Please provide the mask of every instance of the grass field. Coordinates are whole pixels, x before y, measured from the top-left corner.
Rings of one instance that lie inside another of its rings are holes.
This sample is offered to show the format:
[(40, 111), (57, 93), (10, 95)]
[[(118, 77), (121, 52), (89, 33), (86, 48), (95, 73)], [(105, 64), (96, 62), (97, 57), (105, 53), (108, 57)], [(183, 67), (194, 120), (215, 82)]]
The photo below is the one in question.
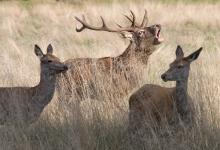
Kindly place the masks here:
[(74, 16), (86, 15), (91, 23), (98, 24), (100, 20), (99, 15), (101, 14), (110, 25), (114, 26), (115, 22), (126, 25), (126, 21), (122, 14), (128, 14), (130, 8), (141, 18), (144, 12), (145, 7), (148, 11), (150, 24), (160, 23), (163, 27), (162, 34), (165, 38), (165, 42), (159, 46), (157, 51), (150, 58), (149, 63), (145, 70), (145, 78), (140, 80), (140, 86), (146, 83), (153, 83), (168, 86), (174, 86), (174, 83), (165, 83), (160, 79), (160, 75), (166, 71), (170, 62), (174, 60), (176, 45), (181, 44), (187, 55), (203, 45), (204, 49), (198, 60), (191, 65), (190, 79), (189, 84), (189, 93), (193, 98), (194, 103), (197, 109), (197, 120), (191, 129), (183, 129), (178, 132), (171, 132), (171, 127), (167, 126), (159, 131), (161, 133), (165, 132), (170, 133), (165, 137), (160, 134), (153, 132), (149, 135), (144, 134), (138, 139), (129, 139), (126, 134), (128, 111), (128, 100), (129, 96), (117, 100), (117, 107), (109, 102), (107, 98), (102, 101), (95, 101), (87, 100), (81, 103), (81, 108), (84, 113), (80, 121), (73, 118), (71, 114), (74, 110), (70, 108), (63, 106), (55, 97), (43, 112), (38, 122), (27, 129), (8, 127), (0, 127), (0, 150), (28, 150), (32, 149), (37, 150), (72, 150), (89, 149), (100, 150), (159, 149), (175, 150), (178, 149), (184, 150), (189, 149), (220, 149), (220, 67), (219, 63), (220, 53), (220, 4), (204, 3), (171, 3), (151, 1), (147, 2), (140, 1), (139, 3), (129, 2), (120, 3), (116, 1), (112, 3), (93, 3), (76, 5), (68, 2), (62, 3), (48, 2), (32, 4), (9, 1), (0, 2), (0, 77), (0, 84), (2, 87), (9, 86), (32, 86), (38, 84), (39, 80), (39, 62), (34, 53), (34, 44), (37, 44), (44, 48), (50, 43), (54, 46), (56, 55), (64, 61), (69, 58), (115, 56), (123, 52), (129, 42), (123, 39), (117, 34), (111, 33), (88, 31), (77, 33), (75, 28), (78, 23), (74, 20)]

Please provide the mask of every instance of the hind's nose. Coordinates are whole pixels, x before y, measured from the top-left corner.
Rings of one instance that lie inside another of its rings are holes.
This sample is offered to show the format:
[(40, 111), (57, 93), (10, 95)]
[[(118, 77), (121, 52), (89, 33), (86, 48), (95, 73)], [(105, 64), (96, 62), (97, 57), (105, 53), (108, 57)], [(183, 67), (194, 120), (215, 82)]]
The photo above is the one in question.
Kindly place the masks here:
[(161, 77), (162, 80), (165, 81), (166, 81), (166, 74), (162, 74)]
[(68, 66), (66, 64), (64, 67), (64, 70), (68, 70)]

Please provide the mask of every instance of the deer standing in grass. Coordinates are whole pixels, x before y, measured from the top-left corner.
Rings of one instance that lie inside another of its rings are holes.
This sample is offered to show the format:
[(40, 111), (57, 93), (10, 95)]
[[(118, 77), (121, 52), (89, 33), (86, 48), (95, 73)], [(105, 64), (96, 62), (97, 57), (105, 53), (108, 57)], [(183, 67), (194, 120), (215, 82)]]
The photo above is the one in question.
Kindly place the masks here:
[[(60, 93), (62, 94), (66, 92), (65, 96), (70, 95), (71, 97), (74, 89), (79, 100), (86, 98), (96, 98), (100, 97), (96, 94), (104, 93), (106, 94), (110, 93), (114, 95), (115, 93), (127, 93), (138, 85), (136, 82), (138, 78), (137, 74), (139, 74), (141, 69), (136, 70), (134, 69), (137, 65), (144, 64), (146, 65), (149, 57), (156, 49), (156, 45), (160, 44), (164, 40), (160, 37), (161, 25), (158, 24), (147, 27), (148, 19), (146, 10), (141, 24), (136, 24), (136, 18), (133, 12), (131, 10), (131, 17), (127, 16), (126, 17), (131, 23), (131, 27), (121, 27), (120, 24), (118, 29), (113, 29), (107, 26), (103, 18), (101, 16), (102, 26), (100, 27), (96, 27), (92, 25), (88, 24), (84, 16), (82, 20), (77, 17), (74, 18), (82, 24), (82, 28), (76, 28), (76, 31), (79, 32), (83, 31), (84, 29), (88, 29), (98, 31), (103, 31), (119, 33), (130, 40), (130, 43), (126, 50), (120, 55), (116, 57), (90, 58), (85, 58), (71, 59), (64, 62), (69, 66), (69, 71), (65, 74), (66, 78), (66, 82), (62, 79), (60, 84), (64, 84), (64, 89)], [(109, 88), (108, 90), (104, 83), (106, 83)], [(112, 89), (117, 90), (112, 92)], [(115, 88), (114, 88), (112, 86), (112, 84)], [(70, 87), (73, 86), (73, 88)]]
[(131, 96), (129, 100), (129, 128), (133, 130), (141, 127), (145, 123), (153, 122), (154, 123), (161, 123), (164, 121), (173, 121), (174, 117), (179, 116), (180, 119), (185, 122), (191, 121), (193, 114), (193, 110), (190, 106), (191, 99), (187, 92), (188, 81), (190, 66), (191, 62), (198, 58), (202, 48), (199, 49), (193, 53), (186, 57), (185, 58), (181, 47), (179, 45), (176, 50), (176, 57), (175, 61), (170, 64), (170, 68), (160, 77), (165, 81), (176, 81), (176, 87), (170, 88), (162, 87), (157, 85), (147, 84), (145, 85), (133, 94)]
[(56, 76), (62, 72), (66, 71), (69, 68), (65, 64), (60, 62), (59, 58), (55, 57), (52, 53), (53, 53), (53, 49), (51, 45), (48, 45), (47, 50), (47, 54), (43, 54), (43, 53), (39, 46), (35, 45), (35, 54), (39, 57), (41, 64), (40, 80), (39, 84), (33, 87), (0, 87), (0, 125), (7, 124), (16, 124), (20, 123), (29, 124), (35, 122), (40, 116), (43, 110), (52, 99), (54, 94), (56, 81)]

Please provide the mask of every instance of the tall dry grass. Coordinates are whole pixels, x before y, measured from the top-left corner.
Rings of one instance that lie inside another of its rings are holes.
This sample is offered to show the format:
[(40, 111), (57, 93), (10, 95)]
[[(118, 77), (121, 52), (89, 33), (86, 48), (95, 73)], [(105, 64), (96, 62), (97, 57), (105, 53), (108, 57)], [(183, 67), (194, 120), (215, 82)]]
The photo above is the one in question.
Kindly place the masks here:
[[(61, 3), (57, 4), (47, 3), (25, 7), (15, 2), (1, 2), (0, 7), (0, 55), (1, 61), (0, 84), (2, 87), (7, 86), (32, 86), (37, 84), (39, 80), (39, 62), (33, 52), (33, 45), (36, 43), (45, 48), (50, 42), (55, 48), (55, 54), (63, 60), (70, 58), (85, 57), (92, 57), (115, 56), (123, 52), (128, 44), (128, 41), (121, 39), (119, 35), (111, 33), (87, 31), (80, 33), (75, 33), (76, 22), (73, 18), (85, 13), (91, 23), (98, 24), (100, 14), (104, 16), (109, 24), (113, 26), (115, 22), (126, 25), (126, 21), (121, 14), (126, 14), (130, 8), (139, 16), (143, 15), (144, 8), (148, 9), (150, 24), (159, 23), (163, 25), (163, 35), (166, 40), (151, 57), (148, 65), (145, 69), (145, 78), (140, 80), (139, 87), (146, 83), (153, 83), (167, 86), (174, 86), (174, 83), (163, 83), (159, 76), (168, 69), (168, 65), (174, 58), (174, 51), (177, 44), (182, 45), (187, 55), (202, 45), (204, 50), (197, 61), (193, 63), (190, 74), (189, 89), (189, 94), (193, 97), (194, 103), (197, 109), (197, 120), (191, 129), (182, 128), (174, 133), (169, 125), (163, 128), (157, 134), (153, 131), (147, 135), (144, 131), (139, 137), (130, 137), (126, 133), (128, 110), (128, 100), (129, 96), (114, 101), (118, 102), (114, 105), (108, 99), (109, 94), (106, 90), (106, 96), (103, 97), (103, 101), (91, 100), (87, 99), (81, 103), (80, 108), (83, 113), (79, 118), (75, 119), (75, 108), (67, 107), (65, 102), (60, 101), (54, 98), (44, 111), (39, 121), (28, 128), (0, 127), (0, 149), (5, 150), (20, 149), (24, 149), (28, 150), (33, 149), (51, 150), (70, 149), (99, 149), (103, 150), (130, 149), (220, 149), (220, 86), (220, 66), (219, 68), (220, 49), (219, 45), (220, 41), (220, 21), (219, 17), (220, 9), (220, 5), (202, 4), (190, 4), (186, 5), (180, 3), (171, 5), (153, 2), (139, 3), (116, 3), (105, 5), (92, 4), (79, 6), (70, 5)], [(98, 86), (103, 86), (107, 83), (98, 83)], [(165, 132), (167, 136), (160, 136)]]

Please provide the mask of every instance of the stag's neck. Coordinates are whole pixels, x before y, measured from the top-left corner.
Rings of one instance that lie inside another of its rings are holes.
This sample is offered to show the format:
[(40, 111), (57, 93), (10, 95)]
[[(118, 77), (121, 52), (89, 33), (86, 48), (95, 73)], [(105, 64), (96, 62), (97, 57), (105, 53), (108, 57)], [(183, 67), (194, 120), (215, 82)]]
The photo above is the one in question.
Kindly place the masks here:
[(179, 81), (176, 82), (176, 91), (175, 91), (177, 111), (179, 112), (182, 117), (186, 116), (188, 108), (188, 96), (187, 92), (188, 78), (187, 80)]
[(39, 109), (38, 110), (40, 113), (46, 105), (51, 101), (55, 92), (56, 80), (56, 76), (54, 75), (48, 74), (50, 73), (41, 72), (40, 80), (39, 84), (35, 87), (35, 94), (32, 99), (34, 107)]
[(117, 57), (115, 58), (117, 59), (121, 61), (121, 62), (125, 64), (129, 64), (132, 60), (133, 61), (135, 54), (134, 54), (136, 46), (131, 42), (124, 52), (120, 55)]
[(147, 64), (149, 56), (152, 54), (152, 50), (150, 50), (154, 47), (149, 47), (141, 48), (137, 46), (134, 42), (131, 42), (125, 51), (119, 56), (116, 58), (118, 59), (125, 64), (129, 64), (131, 63), (133, 64), (135, 62), (140, 62), (144, 64)]

